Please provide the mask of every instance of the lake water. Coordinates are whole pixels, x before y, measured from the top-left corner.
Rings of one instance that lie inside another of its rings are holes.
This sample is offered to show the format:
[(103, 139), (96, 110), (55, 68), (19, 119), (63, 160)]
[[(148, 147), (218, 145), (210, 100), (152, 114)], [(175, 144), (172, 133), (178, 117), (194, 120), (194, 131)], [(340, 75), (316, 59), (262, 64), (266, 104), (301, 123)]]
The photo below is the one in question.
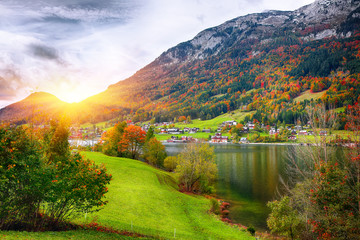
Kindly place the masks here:
[[(266, 219), (269, 213), (269, 209), (265, 206), (267, 202), (275, 199), (278, 195), (278, 190), (281, 175), (286, 180), (285, 169), (285, 165), (286, 154), (290, 146), (276, 145), (259, 145), (245, 144), (241, 145), (229, 144), (214, 144), (219, 176), (216, 186), (216, 193), (218, 197), (231, 203), (230, 216), (233, 222), (240, 223), (247, 226), (252, 225), (257, 229), (266, 230)], [(185, 144), (165, 144), (168, 155), (177, 155), (185, 146)]]

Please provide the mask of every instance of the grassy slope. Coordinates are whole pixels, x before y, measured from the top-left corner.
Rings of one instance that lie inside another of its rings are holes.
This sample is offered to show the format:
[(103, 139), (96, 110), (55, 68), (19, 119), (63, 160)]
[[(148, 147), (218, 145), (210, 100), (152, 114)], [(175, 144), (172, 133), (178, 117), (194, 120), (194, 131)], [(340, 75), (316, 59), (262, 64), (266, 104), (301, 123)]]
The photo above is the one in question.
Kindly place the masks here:
[(109, 203), (104, 209), (92, 216), (97, 216), (100, 223), (119, 229), (130, 230), (132, 221), (134, 231), (144, 234), (169, 238), (173, 237), (175, 228), (177, 238), (190, 239), (207, 239), (210, 237), (214, 239), (250, 239), (248, 235), (223, 223), (207, 213), (209, 207), (209, 201), (203, 197), (191, 196), (178, 192), (176, 188), (176, 184), (171, 176), (167, 173), (151, 167), (144, 163), (130, 159), (109, 157), (99, 153), (94, 153), (86, 152), (87, 157), (94, 160), (98, 163), (105, 162), (109, 171), (114, 177), (107, 196)]
[(294, 99), (295, 102), (300, 102), (306, 100), (311, 100), (311, 99), (315, 100), (321, 97), (326, 91), (319, 92), (315, 93), (313, 93), (309, 90), (302, 93), (302, 94)]
[[(183, 136), (191, 136), (195, 138), (201, 138), (208, 139), (209, 135), (214, 135), (214, 131), (216, 131), (218, 127), (222, 122), (231, 120), (235, 120), (239, 122), (244, 119), (246, 115), (251, 115), (249, 114), (255, 113), (255, 111), (249, 112), (243, 112), (239, 110), (237, 110), (232, 112), (224, 114), (212, 119), (203, 121), (198, 119), (192, 120), (191, 124), (180, 123), (176, 123), (175, 126), (176, 127), (182, 128), (187, 127), (191, 128), (196, 127), (200, 128), (200, 131), (200, 132), (193, 134), (186, 134), (176, 135), (180, 137)], [(155, 136), (160, 141), (169, 139), (171, 135), (167, 134), (159, 134)], [(201, 132), (201, 131), (204, 127), (206, 129), (211, 128), (212, 132), (213, 133), (205, 133)], [(226, 136), (231, 136), (228, 134), (223, 134)]]
[[(134, 231), (140, 233), (166, 239), (174, 237), (174, 229), (176, 229), (176, 238), (185, 239), (253, 239), (246, 233), (223, 223), (214, 216), (207, 213), (210, 207), (209, 200), (203, 197), (197, 196), (191, 196), (178, 192), (176, 184), (171, 174), (154, 168), (144, 163), (130, 159), (109, 157), (99, 153), (85, 152), (85, 156), (99, 163), (105, 163), (109, 172), (113, 175), (113, 179), (109, 187), (109, 191), (106, 196), (109, 203), (100, 211), (87, 216), (87, 221), (91, 221), (95, 217), (100, 224), (112, 227), (119, 230), (131, 230), (131, 223)], [(69, 231), (71, 232), (47, 233), (34, 233), (0, 232), (1, 240), (6, 233), (6, 239), (110, 239), (114, 239), (122, 236), (117, 236), (113, 234), (109, 234), (80, 231)], [(80, 223), (85, 222), (84, 216), (74, 221)]]
[(80, 240), (103, 239), (109, 240), (122, 239), (134, 239), (132, 238), (110, 233), (105, 233), (93, 231), (77, 230), (79, 231), (56, 232), (16, 232), (12, 231), (8, 232), (4, 231), (0, 231), (0, 239), (2, 240), (6, 239), (7, 240), (11, 240), (28, 239), (26, 240), (35, 239), (43, 239), (48, 240), (67, 239)]
[(216, 131), (215, 127), (216, 129), (222, 122), (231, 120), (235, 120), (239, 122), (244, 119), (246, 115), (251, 115), (249, 114), (255, 113), (255, 111), (251, 112), (243, 112), (239, 110), (237, 110), (232, 112), (221, 115), (210, 120), (206, 120), (202, 121), (197, 119), (198, 120), (193, 120), (191, 124), (177, 123), (174, 125), (177, 127), (197, 127), (201, 130), (204, 128), (211, 128)]

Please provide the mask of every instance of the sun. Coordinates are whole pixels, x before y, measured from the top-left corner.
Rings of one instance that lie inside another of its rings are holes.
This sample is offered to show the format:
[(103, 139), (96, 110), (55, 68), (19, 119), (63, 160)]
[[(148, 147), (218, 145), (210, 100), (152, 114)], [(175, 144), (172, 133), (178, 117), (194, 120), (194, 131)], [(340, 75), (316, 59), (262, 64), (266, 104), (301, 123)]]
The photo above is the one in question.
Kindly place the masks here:
[(77, 103), (82, 101), (91, 96), (92, 94), (87, 91), (81, 90), (82, 91), (70, 90), (68, 91), (64, 91), (57, 94), (58, 98), (63, 101), (69, 103)]

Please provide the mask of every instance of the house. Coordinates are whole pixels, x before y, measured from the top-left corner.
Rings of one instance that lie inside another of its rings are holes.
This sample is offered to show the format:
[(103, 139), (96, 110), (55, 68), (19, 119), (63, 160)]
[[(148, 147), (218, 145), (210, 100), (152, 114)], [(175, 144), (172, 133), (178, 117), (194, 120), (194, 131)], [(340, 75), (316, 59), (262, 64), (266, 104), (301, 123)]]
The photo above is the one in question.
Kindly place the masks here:
[(270, 135), (279, 134), (280, 132), (279, 128), (278, 130), (275, 130), (275, 128), (271, 128), (271, 130), (269, 132)]
[(181, 142), (179, 143), (183, 142), (181, 138), (180, 140), (178, 136), (171, 136), (171, 138), (166, 141), (169, 143), (178, 143)]
[(304, 136), (308, 135), (307, 131), (305, 130), (300, 130), (298, 134), (299, 135), (306, 135)]
[(230, 127), (238, 124), (236, 123), (238, 122), (231, 120), (233, 121), (226, 121), (221, 124), (220, 127), (230, 126)]
[(182, 136), (181, 140), (183, 141), (181, 142), (197, 142), (197, 139), (189, 136)]
[(216, 133), (215, 136), (212, 136), (210, 142), (213, 143), (227, 143), (228, 141), (228, 137), (226, 136), (222, 136), (222, 134), (220, 133)]
[(209, 133), (211, 133), (211, 129), (203, 129), (202, 132)]
[(189, 132), (191, 135), (192, 133), (196, 133), (201, 129), (197, 128), (191, 128)]
[(181, 133), (179, 128), (169, 128), (168, 130), (167, 128), (167, 133), (170, 134), (180, 134)]
[(319, 134), (321, 136), (327, 136), (327, 131), (320, 131)]
[(293, 136), (288, 137), (288, 140), (297, 140), (297, 137), (292, 135)]
[(299, 131), (302, 130), (302, 126), (298, 125), (296, 125), (295, 128), (295, 130)]
[(254, 130), (255, 128), (255, 124), (252, 123), (248, 123), (247, 126), (250, 130)]
[(246, 137), (242, 137), (240, 140), (240, 143), (249, 143), (248, 139)]

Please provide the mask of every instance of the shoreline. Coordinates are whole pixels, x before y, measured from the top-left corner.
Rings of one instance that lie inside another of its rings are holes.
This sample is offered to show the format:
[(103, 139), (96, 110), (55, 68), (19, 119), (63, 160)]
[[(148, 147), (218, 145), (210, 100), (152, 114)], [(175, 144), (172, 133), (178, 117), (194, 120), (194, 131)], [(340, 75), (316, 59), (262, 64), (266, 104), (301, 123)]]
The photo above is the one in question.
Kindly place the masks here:
[[(230, 143), (232, 142), (225, 143), (221, 143), (205, 142), (211, 145), (240, 145), (238, 146), (247, 145), (277, 145), (284, 146), (289, 145), (293, 146), (300, 145), (304, 145), (308, 143), (261, 143), (263, 142), (255, 143)], [(167, 140), (163, 140), (162, 143), (167, 145), (178, 144), (187, 144), (192, 142), (167, 142)]]

